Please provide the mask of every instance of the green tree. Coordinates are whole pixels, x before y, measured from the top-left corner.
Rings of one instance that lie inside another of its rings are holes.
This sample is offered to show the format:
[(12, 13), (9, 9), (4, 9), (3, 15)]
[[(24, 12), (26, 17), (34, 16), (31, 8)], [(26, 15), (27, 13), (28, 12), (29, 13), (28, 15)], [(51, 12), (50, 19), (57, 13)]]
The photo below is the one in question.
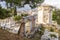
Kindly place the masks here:
[(40, 4), (44, 2), (44, 0), (25, 0), (25, 4), (31, 4), (32, 9), (33, 8), (37, 6), (37, 4)]
[(6, 1), (7, 9), (9, 5), (8, 5), (9, 3), (11, 8), (13, 1), (11, 0), (4, 0)]
[(57, 22), (59, 25), (60, 23), (60, 9), (57, 9), (53, 11), (53, 20)]
[(57, 19), (56, 15), (57, 17), (56, 12), (56, 10), (55, 10), (51, 13), (54, 13), (52, 15), (54, 16), (52, 16), (54, 21), (58, 20)]
[[(21, 0), (5, 0), (7, 5), (7, 8), (14, 9), (15, 10), (11, 10), (14, 11), (14, 16), (17, 15), (16, 6), (21, 6)], [(9, 5), (7, 4), (10, 4), (10, 7), (8, 7)], [(13, 7), (14, 8), (12, 8), (12, 7)]]
[(31, 5), (35, 6), (39, 3), (40, 5), (43, 1), (44, 3), (44, 0), (6, 0), (7, 5), (9, 2), (10, 4), (10, 8), (12, 5), (13, 4), (17, 6), (22, 6), (21, 2), (22, 3), (24, 1), (25, 1), (23, 5), (26, 4), (33, 4)]
[(3, 19), (11, 16), (10, 13), (11, 12), (7, 10), (2, 8), (1, 6), (0, 9), (0, 19)]
[[(8, 4), (10, 4), (10, 7), (9, 8), (13, 7), (14, 8), (14, 16), (18, 13), (16, 12), (16, 6), (18, 6), (21, 7), (23, 5), (24, 6), (24, 4), (33, 4), (31, 5), (32, 8), (37, 6), (36, 5), (39, 3), (41, 4), (44, 0), (5, 0), (7, 5), (7, 9), (9, 5)], [(23, 1), (25, 1), (24, 4), (22, 4)], [(34, 5), (32, 6), (32, 5)], [(31, 3), (30, 3), (31, 2)]]

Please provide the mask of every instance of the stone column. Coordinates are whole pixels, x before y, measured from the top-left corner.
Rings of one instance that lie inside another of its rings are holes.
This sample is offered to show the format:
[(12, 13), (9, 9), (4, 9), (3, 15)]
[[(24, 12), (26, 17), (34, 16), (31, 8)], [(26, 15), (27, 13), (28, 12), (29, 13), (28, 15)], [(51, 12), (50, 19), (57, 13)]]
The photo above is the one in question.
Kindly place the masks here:
[(32, 27), (31, 31), (34, 31), (35, 27), (35, 20), (34, 15), (31, 20)]
[(19, 31), (18, 32), (19, 35), (24, 36), (25, 30), (25, 24), (24, 19), (22, 19)]

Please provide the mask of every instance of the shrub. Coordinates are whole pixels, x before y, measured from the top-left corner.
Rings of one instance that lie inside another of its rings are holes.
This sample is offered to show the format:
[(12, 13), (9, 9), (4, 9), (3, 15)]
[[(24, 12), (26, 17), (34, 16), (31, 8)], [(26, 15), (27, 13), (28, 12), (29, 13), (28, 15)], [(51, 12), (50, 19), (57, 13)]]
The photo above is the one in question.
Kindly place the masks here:
[(16, 21), (18, 21), (23, 17), (28, 16), (28, 14), (21, 14), (21, 16), (19, 15), (14, 16), (14, 18), (12, 18)]
[(11, 16), (10, 13), (10, 11), (2, 8), (0, 6), (0, 19), (4, 19)]
[(50, 31), (53, 32), (54, 32), (54, 30), (51, 26)]
[(41, 37), (44, 33), (45, 27), (41, 24), (39, 29), (41, 29), (37, 31), (39, 32), (37, 32), (40, 36)]
[(59, 24), (60, 26), (60, 9), (55, 9), (52, 13), (52, 20), (56, 21), (58, 25)]
[(22, 17), (18, 15), (19, 16), (14, 16), (14, 18), (13, 18), (15, 21), (19, 21)]
[(28, 14), (21, 14), (21, 16), (28, 16)]
[(56, 38), (58, 37), (54, 34), (50, 34), (50, 37), (54, 37)]

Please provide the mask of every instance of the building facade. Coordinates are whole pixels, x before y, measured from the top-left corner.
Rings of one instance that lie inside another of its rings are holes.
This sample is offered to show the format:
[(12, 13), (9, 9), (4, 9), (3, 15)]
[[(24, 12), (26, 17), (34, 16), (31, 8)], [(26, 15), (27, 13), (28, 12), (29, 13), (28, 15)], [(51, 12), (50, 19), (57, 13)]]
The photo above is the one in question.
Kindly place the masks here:
[(49, 5), (43, 5), (39, 7), (38, 8), (38, 24), (51, 24), (52, 22), (52, 7)]

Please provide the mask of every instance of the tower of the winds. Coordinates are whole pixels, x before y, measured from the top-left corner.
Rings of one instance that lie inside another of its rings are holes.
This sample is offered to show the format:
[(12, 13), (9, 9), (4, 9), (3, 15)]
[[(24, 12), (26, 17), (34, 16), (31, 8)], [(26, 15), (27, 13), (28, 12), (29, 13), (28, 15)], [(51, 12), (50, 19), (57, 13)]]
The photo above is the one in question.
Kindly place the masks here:
[(52, 6), (48, 5), (41, 5), (43, 6), (39, 6), (38, 9), (38, 24), (51, 24), (52, 22)]

